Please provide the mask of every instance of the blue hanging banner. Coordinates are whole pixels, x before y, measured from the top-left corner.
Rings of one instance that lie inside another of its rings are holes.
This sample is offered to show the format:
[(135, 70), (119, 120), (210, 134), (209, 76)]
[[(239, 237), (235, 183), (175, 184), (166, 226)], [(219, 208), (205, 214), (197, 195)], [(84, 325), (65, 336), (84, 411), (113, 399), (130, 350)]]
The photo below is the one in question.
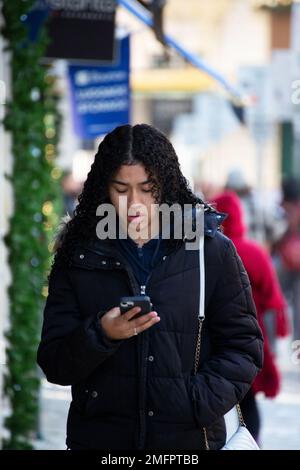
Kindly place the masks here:
[(76, 135), (85, 140), (90, 140), (107, 133), (114, 129), (116, 126), (125, 124), (130, 121), (130, 87), (129, 83), (130, 51), (130, 42), (129, 35), (121, 39), (117, 40), (117, 62), (112, 66), (85, 66), (69, 65), (68, 69), (70, 88), (74, 128)]

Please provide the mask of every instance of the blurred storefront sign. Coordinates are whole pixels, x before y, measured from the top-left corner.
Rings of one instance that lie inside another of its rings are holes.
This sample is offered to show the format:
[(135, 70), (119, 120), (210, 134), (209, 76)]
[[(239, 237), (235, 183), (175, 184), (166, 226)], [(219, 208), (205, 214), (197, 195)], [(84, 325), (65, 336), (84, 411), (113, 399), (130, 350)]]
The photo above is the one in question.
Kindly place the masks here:
[(47, 20), (47, 25), (50, 42), (46, 52), (46, 58), (56, 58), (85, 61), (98, 61), (111, 62), (114, 58), (114, 36), (115, 22), (116, 0), (98, 0), (94, 1), (86, 0), (75, 1), (65, 0), (37, 0), (33, 8), (28, 14), (21, 17), (21, 21), (28, 23), (30, 39), (34, 41), (39, 31), (41, 25)]
[(90, 140), (107, 133), (117, 126), (128, 123), (130, 118), (129, 55), (129, 35), (117, 41), (118, 56), (118, 60), (116, 64), (112, 66), (80, 66), (70, 65), (68, 69), (72, 109), (73, 121), (75, 132), (81, 139)]
[(134, 92), (141, 93), (197, 93), (214, 89), (216, 87), (213, 79), (206, 74), (198, 70), (191, 67), (181, 69), (163, 69), (163, 68), (144, 70), (140, 70), (132, 71), (131, 80), (132, 88)]

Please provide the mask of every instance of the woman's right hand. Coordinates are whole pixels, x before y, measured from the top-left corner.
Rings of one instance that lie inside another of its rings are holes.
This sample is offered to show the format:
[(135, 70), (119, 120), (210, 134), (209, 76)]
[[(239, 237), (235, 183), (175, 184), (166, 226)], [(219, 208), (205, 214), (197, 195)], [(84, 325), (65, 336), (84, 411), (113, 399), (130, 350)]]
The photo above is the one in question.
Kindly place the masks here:
[(103, 315), (100, 320), (101, 327), (108, 338), (112, 340), (117, 340), (126, 339), (136, 335), (148, 329), (161, 320), (156, 311), (152, 311), (135, 319), (131, 319), (141, 311), (141, 307), (135, 307), (122, 314), (119, 307), (114, 307)]

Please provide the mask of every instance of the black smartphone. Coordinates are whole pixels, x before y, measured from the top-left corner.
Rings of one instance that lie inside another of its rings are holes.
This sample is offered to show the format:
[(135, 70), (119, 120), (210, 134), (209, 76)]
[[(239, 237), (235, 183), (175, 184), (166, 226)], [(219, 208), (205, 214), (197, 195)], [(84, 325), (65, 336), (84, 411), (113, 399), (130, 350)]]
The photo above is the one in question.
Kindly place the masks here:
[(145, 296), (144, 295), (140, 296), (136, 296), (122, 297), (120, 300), (120, 305), (121, 314), (122, 314), (135, 307), (140, 307), (141, 311), (131, 319), (134, 319), (139, 317), (142, 315), (149, 313), (152, 309), (152, 304), (149, 296)]

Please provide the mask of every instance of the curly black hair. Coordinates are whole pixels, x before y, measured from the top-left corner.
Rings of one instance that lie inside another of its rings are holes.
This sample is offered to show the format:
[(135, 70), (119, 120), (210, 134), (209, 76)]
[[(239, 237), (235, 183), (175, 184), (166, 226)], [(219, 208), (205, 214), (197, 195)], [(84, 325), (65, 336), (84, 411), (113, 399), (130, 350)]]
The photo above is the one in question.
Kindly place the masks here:
[(163, 133), (148, 124), (139, 124), (134, 126), (128, 125), (119, 126), (105, 136), (99, 147), (80, 196), (78, 204), (74, 212), (74, 216), (67, 225), (67, 229), (61, 244), (55, 255), (54, 265), (60, 262), (69, 262), (75, 247), (81, 241), (88, 241), (95, 237), (97, 223), (100, 219), (96, 215), (96, 209), (100, 204), (109, 202), (108, 190), (109, 182), (121, 165), (143, 164), (150, 180), (153, 182), (152, 191), (156, 202), (171, 205), (177, 202), (182, 208), (185, 203), (194, 206), (198, 203), (204, 203), (191, 190), (187, 181), (181, 171), (177, 155), (171, 143)]

